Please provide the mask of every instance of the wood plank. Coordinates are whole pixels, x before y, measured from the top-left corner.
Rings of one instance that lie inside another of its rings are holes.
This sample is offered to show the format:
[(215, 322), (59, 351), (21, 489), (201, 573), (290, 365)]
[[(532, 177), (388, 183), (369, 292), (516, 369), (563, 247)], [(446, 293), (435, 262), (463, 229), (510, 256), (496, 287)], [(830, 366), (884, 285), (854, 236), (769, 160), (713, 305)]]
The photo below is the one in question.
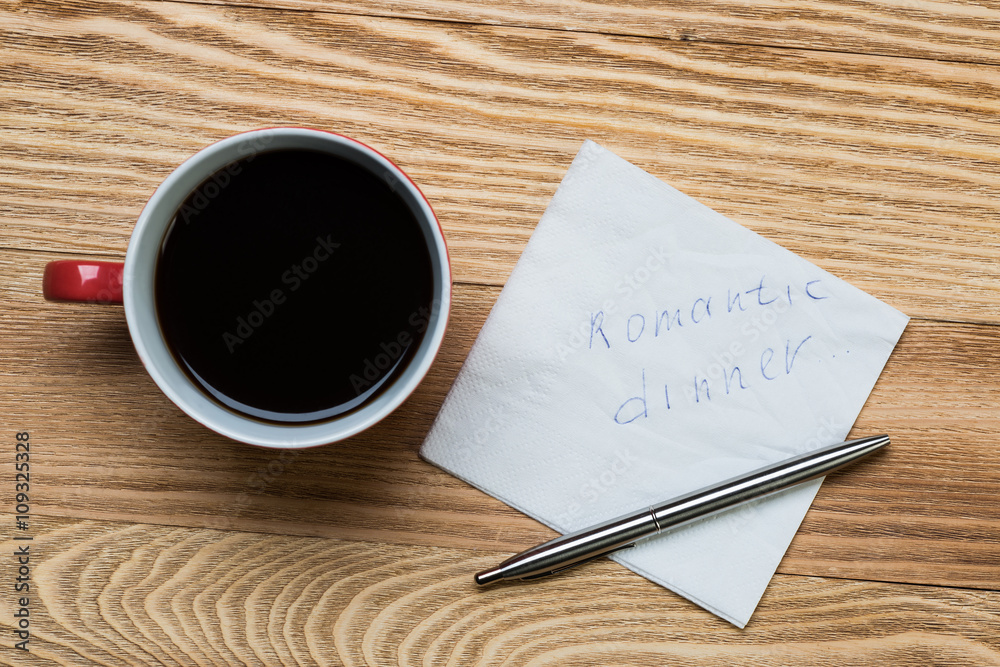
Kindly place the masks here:
[(122, 256), (135, 218), (154, 187), (175, 165), (202, 146), (241, 130), (278, 123), (335, 129), (372, 144), (399, 162), (425, 190), (441, 217), (451, 248), (456, 280), (502, 285), (583, 138), (592, 138), (700, 200), (914, 316), (1000, 324), (1000, 233), (998, 162), (1000, 143), (1000, 71), (997, 67), (732, 45), (695, 44), (585, 33), (161, 2), (80, 0), (71, 4), (39, 1), (0, 4), (0, 32), (6, 65), (0, 73), (0, 121), (6, 129), (0, 151), (0, 247)]
[[(35, 510), (42, 514), (392, 542), (515, 551), (551, 537), (553, 532), (419, 459), (417, 450), (500, 288), (457, 284), (450, 328), (441, 355), (417, 393), (393, 415), (365, 433), (338, 444), (299, 452), (277, 452), (241, 445), (210, 432), (177, 410), (147, 377), (130, 344), (121, 307), (46, 303), (38, 293), (44, 262), (58, 254), (4, 250), (0, 254), (0, 345), (5, 354), (0, 368), (0, 408), (5, 432), (31, 431), (34, 466), (41, 481)], [(824, 486), (781, 567), (781, 572), (995, 589), (1000, 587), (1000, 460), (994, 434), (1000, 430), (1000, 397), (997, 393), (1000, 327), (915, 320), (910, 324), (853, 430), (856, 434), (891, 433), (894, 445), (875, 461), (858, 464), (847, 473), (833, 476)]]
[[(1000, 593), (776, 575), (746, 630), (739, 630), (689, 602), (608, 561), (597, 562), (548, 580), (476, 590), (470, 574), (495, 563), (499, 553), (106, 522), (49, 520), (34, 528), (32, 571), (30, 651), (35, 662), (12, 646), (12, 596), (2, 596), (4, 640), (0, 645), (0, 661), (9, 664), (108, 665), (145, 664), (182, 665), (236, 664), (451, 665), (547, 664), (720, 665), (835, 665), (908, 664), (996, 665), (1000, 659)], [(6, 554), (22, 544), (7, 540), (2, 546)], [(2, 569), (8, 581), (12, 565), (4, 558)]]
[(745, 3), (728, 0), (629, 0), (541, 0), (529, 3), (522, 0), (494, 0), (488, 3), (462, 0), (254, 0), (199, 0), (214, 4), (241, 5), (326, 12), (412, 18), (638, 36), (686, 42), (711, 42), (788, 47), (998, 64), (1000, 60), (1000, 3), (917, 2), (906, 0), (876, 2), (826, 1)]

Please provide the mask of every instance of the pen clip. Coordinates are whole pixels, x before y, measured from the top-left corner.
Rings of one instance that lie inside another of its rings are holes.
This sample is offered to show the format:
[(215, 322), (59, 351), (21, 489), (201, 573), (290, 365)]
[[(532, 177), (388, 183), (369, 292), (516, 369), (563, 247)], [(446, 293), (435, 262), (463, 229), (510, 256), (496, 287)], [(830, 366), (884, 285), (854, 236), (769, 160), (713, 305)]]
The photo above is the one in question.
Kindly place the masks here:
[(554, 575), (579, 566), (589, 562), (595, 560), (611, 555), (613, 553), (634, 547), (636, 543), (631, 543), (586, 558), (565, 566), (546, 572), (519, 578), (523, 581), (538, 579)]

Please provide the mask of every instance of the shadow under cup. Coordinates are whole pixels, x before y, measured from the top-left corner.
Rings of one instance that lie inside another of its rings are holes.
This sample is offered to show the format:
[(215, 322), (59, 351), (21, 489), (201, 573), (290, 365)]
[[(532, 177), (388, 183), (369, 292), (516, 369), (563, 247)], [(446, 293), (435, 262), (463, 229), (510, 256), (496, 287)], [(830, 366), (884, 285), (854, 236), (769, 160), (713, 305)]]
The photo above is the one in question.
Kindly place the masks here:
[(129, 246), (124, 271), (124, 306), (134, 344), (149, 373), (171, 400), (202, 424), (236, 440), (269, 447), (305, 447), (336, 441), (359, 432), (386, 416), (409, 396), (427, 372), (442, 342), (450, 304), (450, 270), (443, 235), (428, 202), (403, 172), (376, 151), (338, 134), (296, 128), (280, 128), (240, 134), (208, 147), (184, 163), (159, 187), (141, 214)]

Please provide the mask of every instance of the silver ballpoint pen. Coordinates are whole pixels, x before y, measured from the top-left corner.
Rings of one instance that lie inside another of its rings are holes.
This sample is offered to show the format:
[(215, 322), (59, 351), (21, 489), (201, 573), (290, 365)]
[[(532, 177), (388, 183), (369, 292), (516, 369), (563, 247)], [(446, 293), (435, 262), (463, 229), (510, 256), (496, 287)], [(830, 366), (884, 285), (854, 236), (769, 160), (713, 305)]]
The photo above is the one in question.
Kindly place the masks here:
[(631, 546), (638, 541), (732, 507), (826, 475), (863, 458), (889, 444), (888, 435), (879, 435), (849, 441), (821, 448), (667, 501), (552, 540), (511, 557), (496, 567), (476, 574), (475, 583), (484, 585), (504, 580), (519, 579), (523, 580), (544, 577)]

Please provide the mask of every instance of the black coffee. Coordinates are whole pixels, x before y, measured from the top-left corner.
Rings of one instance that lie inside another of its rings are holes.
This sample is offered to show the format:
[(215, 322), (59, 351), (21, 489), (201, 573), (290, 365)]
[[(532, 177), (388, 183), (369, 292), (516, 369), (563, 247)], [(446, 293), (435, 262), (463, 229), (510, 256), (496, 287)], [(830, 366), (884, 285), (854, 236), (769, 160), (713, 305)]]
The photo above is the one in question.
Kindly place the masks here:
[(218, 402), (235, 411), (264, 421), (305, 423), (328, 419), (351, 411), (371, 401), (405, 370), (421, 341), (431, 314), (434, 282), (429, 251), (420, 225), (401, 197), (380, 178), (353, 162), (318, 151), (287, 149), (254, 154), (231, 164), (203, 182), (178, 210), (162, 243), (155, 273), (155, 296), (158, 321), (171, 352), (196, 384)]

